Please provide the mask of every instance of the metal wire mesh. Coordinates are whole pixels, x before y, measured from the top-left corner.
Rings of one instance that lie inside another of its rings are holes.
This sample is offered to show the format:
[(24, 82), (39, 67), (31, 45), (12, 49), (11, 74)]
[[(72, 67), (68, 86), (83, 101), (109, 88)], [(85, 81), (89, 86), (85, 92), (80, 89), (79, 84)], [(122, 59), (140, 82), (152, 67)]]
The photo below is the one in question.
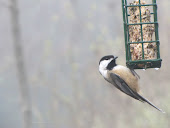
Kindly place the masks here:
[[(158, 28), (157, 11), (157, 7), (156, 0), (152, 0), (152, 2), (148, 4), (143, 4), (142, 5), (141, 0), (136, 1), (139, 3), (135, 5), (130, 4), (129, 5), (127, 0), (122, 0), (122, 9), (123, 13), (124, 31), (125, 45), (126, 55), (126, 63), (128, 67), (135, 69), (139, 69), (156, 68), (160, 68), (162, 59), (160, 57), (160, 52), (159, 47), (160, 43), (159, 38)], [(143, 25), (148, 25), (150, 24), (154, 26), (154, 36), (155, 36), (153, 40), (149, 40), (143, 39)], [(154, 43), (156, 44), (156, 48), (155, 53), (156, 51), (156, 57), (154, 58), (146, 59), (145, 51), (144, 46), (146, 43), (150, 44)], [(134, 26), (136, 25), (140, 26), (140, 40), (138, 41), (130, 41), (129, 28), (130, 26)], [(130, 14), (128, 14), (128, 9), (131, 7), (138, 7), (139, 9), (139, 22), (135, 23), (129, 23), (129, 18)], [(143, 22), (142, 19), (141, 8), (144, 7), (149, 7), (153, 9), (153, 12), (149, 12), (152, 17), (153, 17), (153, 21)], [(135, 45), (133, 44), (140, 44), (141, 46), (141, 58), (136, 60), (135, 61), (132, 57), (131, 49), (131, 45)]]

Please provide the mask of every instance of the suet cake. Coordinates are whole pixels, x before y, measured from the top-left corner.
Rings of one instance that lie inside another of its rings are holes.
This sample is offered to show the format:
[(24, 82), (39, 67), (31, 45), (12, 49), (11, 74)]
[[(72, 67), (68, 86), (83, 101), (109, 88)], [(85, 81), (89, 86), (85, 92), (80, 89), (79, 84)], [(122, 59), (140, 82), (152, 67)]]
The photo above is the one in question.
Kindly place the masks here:
[[(153, 24), (142, 24), (142, 31), (143, 39), (142, 41), (141, 34), (141, 25), (129, 25), (129, 41), (132, 42), (148, 41), (152, 41), (153, 40), (154, 26)], [(149, 9), (147, 6), (143, 6), (139, 7), (140, 6), (135, 6), (133, 7), (129, 7), (129, 12), (130, 18), (129, 23), (131, 24), (142, 23), (146, 23), (151, 22), (151, 14)], [(144, 59), (148, 60), (151, 59), (156, 59), (157, 52), (156, 43), (145, 43), (143, 44), (144, 54)], [(138, 44), (130, 44), (130, 48), (131, 56), (132, 61), (136, 60), (140, 60), (143, 59), (142, 56), (142, 44), (140, 43), (136, 43)], [(135, 2), (130, 3), (130, 5), (139, 5), (139, 0), (133, 1)], [(141, 0), (140, 3), (141, 5), (145, 5), (146, 3), (146, 2)], [(140, 7), (141, 9), (141, 20), (140, 17)]]

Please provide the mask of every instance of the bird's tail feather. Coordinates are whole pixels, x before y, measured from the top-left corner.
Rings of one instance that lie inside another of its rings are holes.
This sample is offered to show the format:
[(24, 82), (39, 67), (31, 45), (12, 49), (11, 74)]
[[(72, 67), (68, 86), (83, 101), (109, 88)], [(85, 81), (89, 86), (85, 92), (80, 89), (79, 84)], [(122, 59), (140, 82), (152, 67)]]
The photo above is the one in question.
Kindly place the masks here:
[(142, 101), (143, 101), (147, 103), (156, 109), (163, 113), (165, 113), (163, 110), (157, 107), (147, 99), (138, 94)]

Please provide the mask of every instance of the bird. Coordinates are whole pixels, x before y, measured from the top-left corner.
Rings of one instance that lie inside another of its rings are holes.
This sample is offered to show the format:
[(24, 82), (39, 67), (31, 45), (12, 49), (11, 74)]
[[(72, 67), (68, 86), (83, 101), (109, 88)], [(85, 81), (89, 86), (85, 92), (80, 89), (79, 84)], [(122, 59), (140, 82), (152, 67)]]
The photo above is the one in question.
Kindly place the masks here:
[(134, 70), (124, 66), (116, 64), (116, 59), (119, 57), (112, 55), (107, 55), (103, 57), (102, 57), (99, 62), (99, 70), (100, 74), (104, 77), (104, 79), (113, 85), (122, 92), (135, 99), (145, 103), (145, 102), (147, 103), (156, 109), (163, 113), (166, 113), (163, 110), (157, 107), (147, 99), (143, 97), (140, 93), (140, 89), (139, 86), (138, 81), (140, 78), (139, 76)]

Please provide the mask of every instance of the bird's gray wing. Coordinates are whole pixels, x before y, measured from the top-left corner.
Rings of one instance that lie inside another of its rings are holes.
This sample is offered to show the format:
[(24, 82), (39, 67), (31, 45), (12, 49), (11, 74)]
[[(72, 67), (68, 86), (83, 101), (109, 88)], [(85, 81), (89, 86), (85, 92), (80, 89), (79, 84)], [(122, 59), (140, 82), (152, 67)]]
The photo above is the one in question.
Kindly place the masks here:
[(140, 76), (136, 73), (134, 69), (130, 69), (131, 73), (136, 77), (139, 79), (140, 79)]
[(110, 75), (112, 83), (113, 83), (113, 85), (121, 91), (130, 96), (138, 100), (142, 101), (138, 93), (137, 95), (137, 92), (133, 91), (127, 84), (124, 80), (117, 75), (113, 73), (110, 74)]
[(136, 99), (142, 102), (146, 102), (153, 107), (160, 111), (164, 113), (164, 111), (163, 111), (157, 107), (152, 103), (148, 100), (142, 96), (138, 94), (138, 93), (134, 91), (128, 86), (124, 80), (117, 75), (113, 73), (110, 74), (110, 75), (112, 83), (114, 84), (114, 86), (126, 94), (134, 98), (135, 99)]

